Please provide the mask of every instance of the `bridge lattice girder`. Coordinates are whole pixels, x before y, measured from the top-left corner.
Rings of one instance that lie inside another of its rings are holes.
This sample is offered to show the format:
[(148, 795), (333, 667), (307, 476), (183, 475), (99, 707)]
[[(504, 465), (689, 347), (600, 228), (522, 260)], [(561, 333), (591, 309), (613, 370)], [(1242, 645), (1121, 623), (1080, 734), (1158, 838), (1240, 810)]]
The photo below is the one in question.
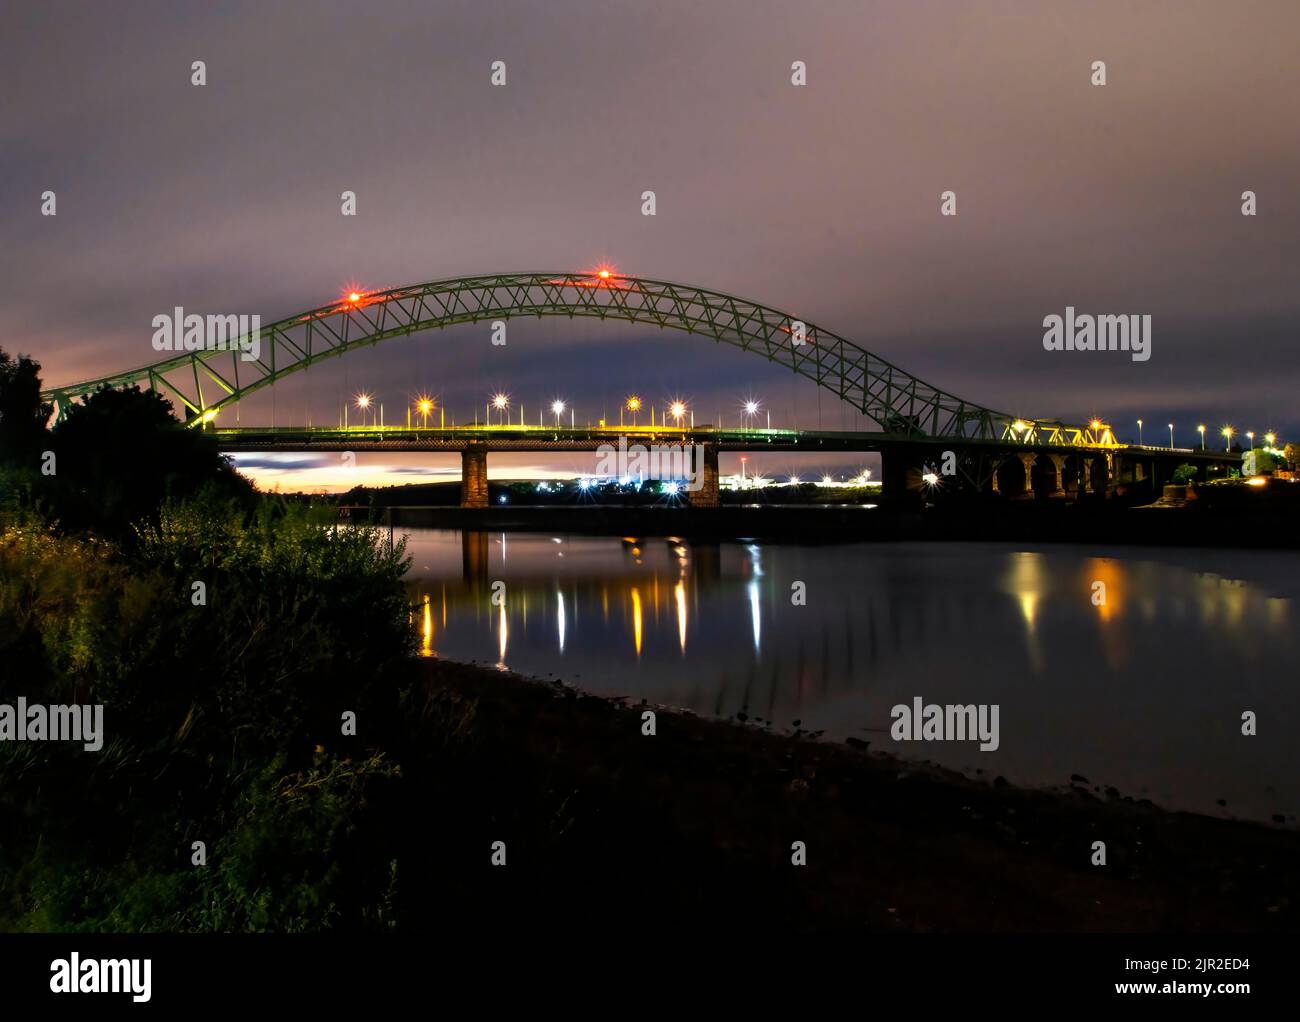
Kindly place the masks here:
[[(1008, 439), (1021, 443), (1046, 442), (1093, 446), (1106, 444), (1110, 433), (1048, 420), (1024, 420), (965, 401), (918, 378), (843, 337), (769, 307), (700, 287), (635, 277), (589, 273), (516, 273), (454, 278), (365, 294), (358, 302), (340, 301), (262, 327), (259, 358), (247, 360), (240, 349), (186, 351), (134, 370), (51, 389), (44, 397), (58, 402), (61, 417), (71, 401), (103, 387), (143, 386), (177, 400), (190, 420), (209, 421), (222, 408), (307, 366), (386, 339), (458, 324), (528, 315), (594, 317), (682, 330), (763, 355), (837, 394), (891, 434), (905, 438)], [(795, 343), (801, 321), (803, 343)]]

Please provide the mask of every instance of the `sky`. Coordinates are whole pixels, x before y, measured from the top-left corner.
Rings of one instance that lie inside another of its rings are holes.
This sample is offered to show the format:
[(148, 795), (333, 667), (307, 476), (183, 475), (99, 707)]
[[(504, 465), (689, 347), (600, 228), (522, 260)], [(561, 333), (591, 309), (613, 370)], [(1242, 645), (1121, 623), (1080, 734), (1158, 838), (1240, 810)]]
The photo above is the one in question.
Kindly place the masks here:
[[(599, 264), (739, 295), (819, 324), (969, 401), (1027, 416), (1108, 420), (1121, 438), (1163, 442), (1173, 421), (1178, 445), (1194, 445), (1196, 423), (1300, 435), (1300, 286), (1300, 3), (1281, 2), (696, 2), (184, 3), (30, 4), (9, 9), (0, 42), (0, 348), (35, 355), (52, 386), (154, 362), (152, 317), (179, 307), (199, 313), (258, 313), (266, 323), (334, 300), (349, 287), (378, 288), (478, 273), (586, 270)], [(530, 410), (564, 397), (580, 417), (607, 417), (630, 392), (736, 418), (746, 397), (760, 400), (777, 425), (862, 426), (835, 396), (758, 357), (685, 335), (555, 319), (512, 325), (507, 346), (492, 347), (484, 323), (390, 341), (289, 379), (242, 404), (241, 423), (335, 423), (349, 397), (366, 390), (399, 420), (414, 393), (431, 392), (461, 420), (499, 389)], [(1044, 351), (1044, 317), (1078, 312), (1152, 316), (1152, 358), (1136, 363), (1126, 353)], [(357, 480), (336, 472), (337, 456), (247, 457), (242, 466), (264, 486), (328, 490)], [(361, 456), (366, 481), (456, 477), (456, 456)], [(492, 476), (570, 475), (591, 469), (585, 456), (493, 456)], [(856, 470), (858, 462), (776, 455), (761, 464), (763, 472)], [(341, 215), (342, 191), (356, 192), (357, 215)], [(506, 62), (506, 85), (491, 84), (493, 61)], [(792, 62), (804, 61), (807, 85), (792, 85)], [(943, 192), (955, 193), (956, 216), (941, 215)], [(41, 215), (45, 191), (56, 193), (56, 216)], [(655, 191), (655, 216), (642, 215), (643, 191)], [(1255, 193), (1256, 215), (1242, 216), (1243, 191)], [(192, 85), (193, 61), (205, 62), (206, 84)]]

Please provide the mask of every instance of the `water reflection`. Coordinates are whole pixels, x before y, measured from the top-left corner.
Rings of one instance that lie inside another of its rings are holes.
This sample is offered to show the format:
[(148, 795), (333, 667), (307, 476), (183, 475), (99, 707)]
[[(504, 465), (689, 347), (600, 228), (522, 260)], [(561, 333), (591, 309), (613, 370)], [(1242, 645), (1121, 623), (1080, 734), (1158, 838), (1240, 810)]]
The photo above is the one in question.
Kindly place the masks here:
[(684, 584), (681, 580), (674, 587), (674, 597), (678, 627), (679, 645), (683, 657), (686, 651), (687, 623), (686, 594)]
[[(1283, 738), (1300, 720), (1285, 686), (1298, 655), (1296, 602), (1300, 581), (1296, 555), (1245, 552), (1029, 550), (976, 544), (806, 547), (750, 543), (696, 543), (679, 539), (557, 537), (415, 531), (408, 540), (421, 571), (411, 580), (420, 654), (496, 663), (527, 674), (563, 676), (593, 691), (633, 696), (726, 717), (741, 712), (786, 728), (795, 720), (836, 740), (853, 735), (886, 749), (1031, 783), (1063, 783), (1074, 772), (1164, 804), (1197, 809), (1260, 817), (1296, 812), (1300, 761)], [(981, 754), (954, 742), (899, 747), (888, 738), (889, 708), (920, 695), (928, 701), (1001, 704), (1003, 739), (998, 752)], [(1236, 725), (1244, 708), (1273, 723), (1245, 741)], [(490, 580), (505, 580), (508, 599), (494, 606)], [(791, 605), (793, 581), (806, 583), (807, 605)], [(433, 600), (442, 604), (436, 630)]]
[(563, 653), (565, 646), (565, 615), (564, 598), (563, 593), (557, 590), (557, 621), (558, 643), (560, 652)]
[(636, 655), (640, 657), (642, 649), (642, 612), (639, 588), (632, 587), (631, 592), (633, 611), (633, 620), (634, 640)]
[(432, 641), (433, 637), (433, 621), (429, 594), (424, 594), (422, 602), (421, 656), (429, 657), (433, 655)]

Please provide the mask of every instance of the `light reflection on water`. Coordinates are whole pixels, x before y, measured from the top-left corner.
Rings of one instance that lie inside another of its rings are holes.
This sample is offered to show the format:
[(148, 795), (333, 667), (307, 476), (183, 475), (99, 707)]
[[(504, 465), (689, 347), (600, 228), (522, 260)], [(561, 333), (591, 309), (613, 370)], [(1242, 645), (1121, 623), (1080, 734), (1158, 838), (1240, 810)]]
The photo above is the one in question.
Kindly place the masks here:
[[(1300, 810), (1300, 754), (1290, 737), (1299, 722), (1294, 696), (1300, 556), (1291, 553), (1054, 546), (1032, 549), (996, 544), (853, 544), (810, 546), (745, 542), (705, 543), (650, 537), (584, 537), (410, 530), (414, 616), (421, 654), (495, 665), (542, 678), (559, 677), (586, 689), (728, 717), (741, 712), (781, 729), (824, 730), (826, 741), (858, 736), (879, 750), (1030, 784), (1066, 784), (1073, 773), (1166, 806), (1265, 820)], [(918, 696), (931, 703), (999, 703), (1001, 742), (996, 752), (979, 753), (974, 743), (895, 742), (889, 737), (890, 707)], [(1244, 710), (1257, 714), (1259, 735), (1240, 735)], [(806, 586), (805, 606), (791, 599), (796, 581)], [(493, 602), (495, 582), (504, 582), (503, 599)]]

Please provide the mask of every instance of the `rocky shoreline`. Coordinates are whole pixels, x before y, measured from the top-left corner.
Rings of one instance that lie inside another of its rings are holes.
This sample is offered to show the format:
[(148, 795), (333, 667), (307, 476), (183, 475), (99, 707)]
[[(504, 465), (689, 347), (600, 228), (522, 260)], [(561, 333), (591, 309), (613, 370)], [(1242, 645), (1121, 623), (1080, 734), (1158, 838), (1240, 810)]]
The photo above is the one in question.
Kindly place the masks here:
[[(500, 792), (530, 790), (540, 771), (563, 806), (565, 829), (544, 867), (516, 856), (531, 884), (560, 882), (585, 911), (601, 916), (603, 898), (588, 894), (608, 883), (633, 883), (637, 902), (690, 913), (701, 926), (921, 932), (1271, 932), (1300, 930), (1300, 831), (1162, 810), (1076, 780), (1069, 790), (1023, 790), (998, 778), (990, 782), (803, 734), (776, 734), (751, 724), (703, 719), (684, 711), (591, 696), (560, 680), (539, 681), (480, 666), (430, 659), (422, 662), (431, 705), (469, 707), (465, 728), (477, 763), (489, 764)], [(550, 895), (534, 889), (527, 897), (540, 911), (550, 906)], [(519, 820), (533, 812), (528, 806), (501, 807), (504, 815)], [(1097, 840), (1106, 843), (1106, 865), (1091, 864)], [(654, 735), (644, 734), (647, 710), (654, 713)], [(792, 864), (800, 841), (808, 864)]]

